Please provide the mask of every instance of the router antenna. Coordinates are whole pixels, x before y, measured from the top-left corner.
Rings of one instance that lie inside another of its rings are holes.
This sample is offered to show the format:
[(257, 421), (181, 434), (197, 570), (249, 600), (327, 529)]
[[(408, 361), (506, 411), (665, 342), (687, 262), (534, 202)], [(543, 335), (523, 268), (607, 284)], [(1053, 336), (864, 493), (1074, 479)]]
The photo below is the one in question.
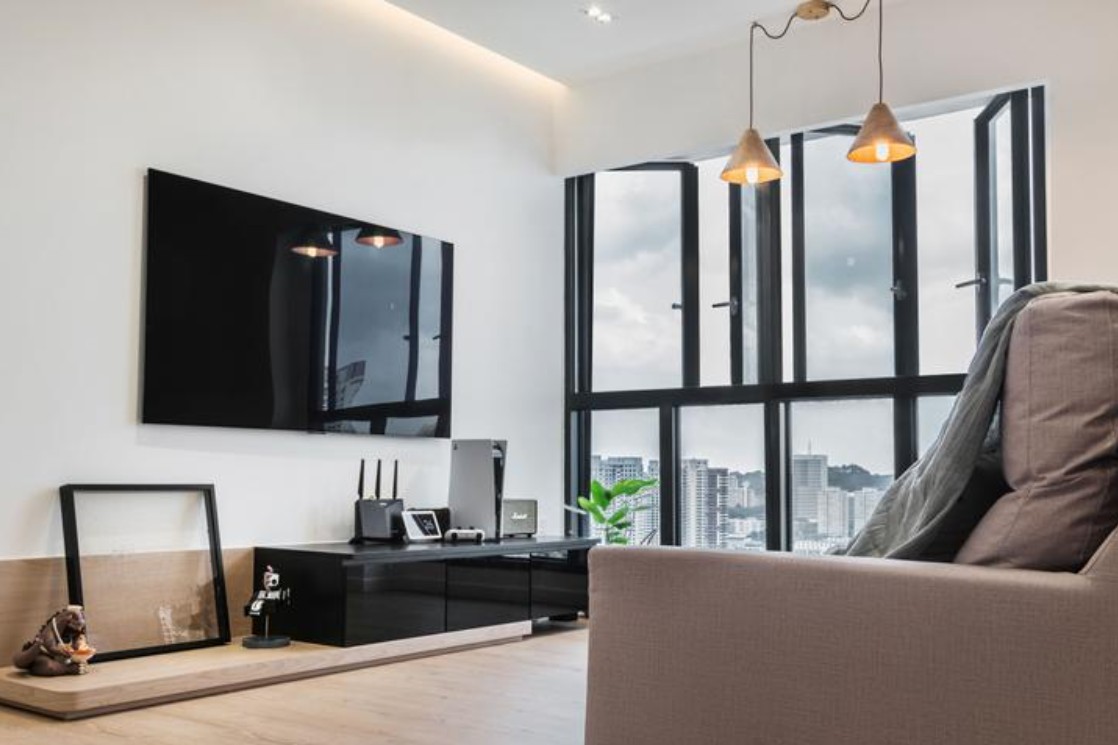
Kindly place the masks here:
[(381, 459), (377, 458), (377, 467), (375, 477), (375, 496), (377, 500), (381, 500)]
[(357, 489), (357, 496), (359, 500), (364, 498), (365, 463), (365, 459), (361, 459), (358, 484)]
[(398, 492), (397, 488), (398, 484), (398, 458), (394, 462), (393, 478), (392, 487), (392, 499), (397, 499)]

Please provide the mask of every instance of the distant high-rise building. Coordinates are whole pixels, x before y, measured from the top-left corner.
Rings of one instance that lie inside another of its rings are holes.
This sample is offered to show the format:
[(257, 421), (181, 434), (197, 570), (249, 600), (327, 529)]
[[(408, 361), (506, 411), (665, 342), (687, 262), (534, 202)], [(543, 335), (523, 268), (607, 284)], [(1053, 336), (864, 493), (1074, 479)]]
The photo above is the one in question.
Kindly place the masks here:
[(792, 459), (793, 520), (818, 521), (820, 503), (828, 487), (828, 458), (826, 454), (793, 454)]
[(725, 539), (728, 532), (727, 517), (728, 502), (731, 485), (737, 482), (726, 468), (708, 468), (708, 494), (706, 507), (707, 511), (705, 523), (702, 527), (705, 547), (725, 547)]
[(847, 538), (849, 534), (850, 492), (834, 487), (828, 487), (823, 493), (818, 502), (817, 519), (817, 532), (819, 536), (824, 537)]
[(633, 525), (632, 529), (635, 543), (662, 543), (658, 540), (660, 525), (660, 465), (658, 460), (649, 460), (644, 478), (657, 480), (657, 484), (644, 491), (641, 504), (648, 505), (648, 509), (635, 514), (632, 519)]
[(724, 468), (710, 469), (708, 460), (694, 458), (681, 461), (680, 481), (681, 511), (680, 530), (683, 546), (714, 548), (724, 546), (727, 531), (726, 518), (726, 503), (729, 479), (729, 471)]
[(744, 474), (736, 471), (728, 471), (727, 499), (727, 507), (744, 507), (749, 506), (749, 485)]
[(595, 469), (594, 456), (592, 456), (591, 471), (591, 477), (608, 487), (622, 480), (639, 479), (644, 478), (644, 462), (642, 458), (634, 456), (629, 456), (598, 458), (597, 465), (597, 474), (595, 478)]
[(884, 494), (880, 489), (865, 488), (850, 493), (849, 526), (848, 533), (852, 537), (862, 529), (879, 504)]

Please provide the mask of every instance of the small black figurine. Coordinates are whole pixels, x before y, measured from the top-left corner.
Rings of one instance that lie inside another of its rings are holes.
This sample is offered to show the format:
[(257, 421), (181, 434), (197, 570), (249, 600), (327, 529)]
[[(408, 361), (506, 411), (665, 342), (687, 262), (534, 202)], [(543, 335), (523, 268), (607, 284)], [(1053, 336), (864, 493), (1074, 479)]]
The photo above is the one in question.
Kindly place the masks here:
[(291, 606), (291, 588), (280, 588), (280, 575), (269, 565), (263, 575), (261, 590), (257, 591), (244, 610), (245, 615), (254, 619), (263, 618), (264, 632), (263, 636), (254, 635), (243, 638), (242, 644), (247, 648), (276, 648), (288, 646), (291, 640), (289, 636), (279, 635), (270, 635), (270, 617), (281, 607)]

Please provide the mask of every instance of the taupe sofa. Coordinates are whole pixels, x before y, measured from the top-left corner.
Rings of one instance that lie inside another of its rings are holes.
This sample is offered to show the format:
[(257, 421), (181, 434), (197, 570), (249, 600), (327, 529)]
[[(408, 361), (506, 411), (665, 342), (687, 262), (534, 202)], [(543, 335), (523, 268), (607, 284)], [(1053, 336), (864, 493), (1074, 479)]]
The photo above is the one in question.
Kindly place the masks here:
[[(941, 559), (960, 563), (632, 548), (595, 548), (590, 555), (590, 656), (586, 745), (894, 745), (1118, 745), (1118, 530), (1112, 532), (1118, 499), (1118, 293), (1104, 291), (1079, 294), (1053, 293), (1029, 303), (1017, 316), (1007, 358), (1001, 423), (1006, 484), (995, 489), (996, 478), (971, 479), (976, 489), (959, 497), (960, 519), (947, 529)], [(1003, 567), (1041, 567), (1055, 571)]]
[(1118, 532), (1114, 533), (1079, 574), (876, 559), (737, 553), (655, 548), (596, 548), (590, 554), (590, 657), (586, 745), (728, 744), (799, 745), (1110, 745), (1118, 742)]

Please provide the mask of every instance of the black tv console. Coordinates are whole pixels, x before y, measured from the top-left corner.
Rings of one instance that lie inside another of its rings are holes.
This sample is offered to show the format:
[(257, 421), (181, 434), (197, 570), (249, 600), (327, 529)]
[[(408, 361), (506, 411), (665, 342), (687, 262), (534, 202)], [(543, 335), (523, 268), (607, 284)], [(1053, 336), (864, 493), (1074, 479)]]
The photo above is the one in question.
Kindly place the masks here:
[(587, 553), (598, 539), (539, 537), (474, 544), (429, 543), (352, 545), (343, 542), (280, 547), (256, 547), (254, 563), (255, 576), (260, 576), (267, 564), (274, 567), (292, 592), (292, 606), (277, 613), (271, 620), (271, 632), (303, 641), (338, 646), (351, 646), (535, 619), (569, 617), (587, 610)]

